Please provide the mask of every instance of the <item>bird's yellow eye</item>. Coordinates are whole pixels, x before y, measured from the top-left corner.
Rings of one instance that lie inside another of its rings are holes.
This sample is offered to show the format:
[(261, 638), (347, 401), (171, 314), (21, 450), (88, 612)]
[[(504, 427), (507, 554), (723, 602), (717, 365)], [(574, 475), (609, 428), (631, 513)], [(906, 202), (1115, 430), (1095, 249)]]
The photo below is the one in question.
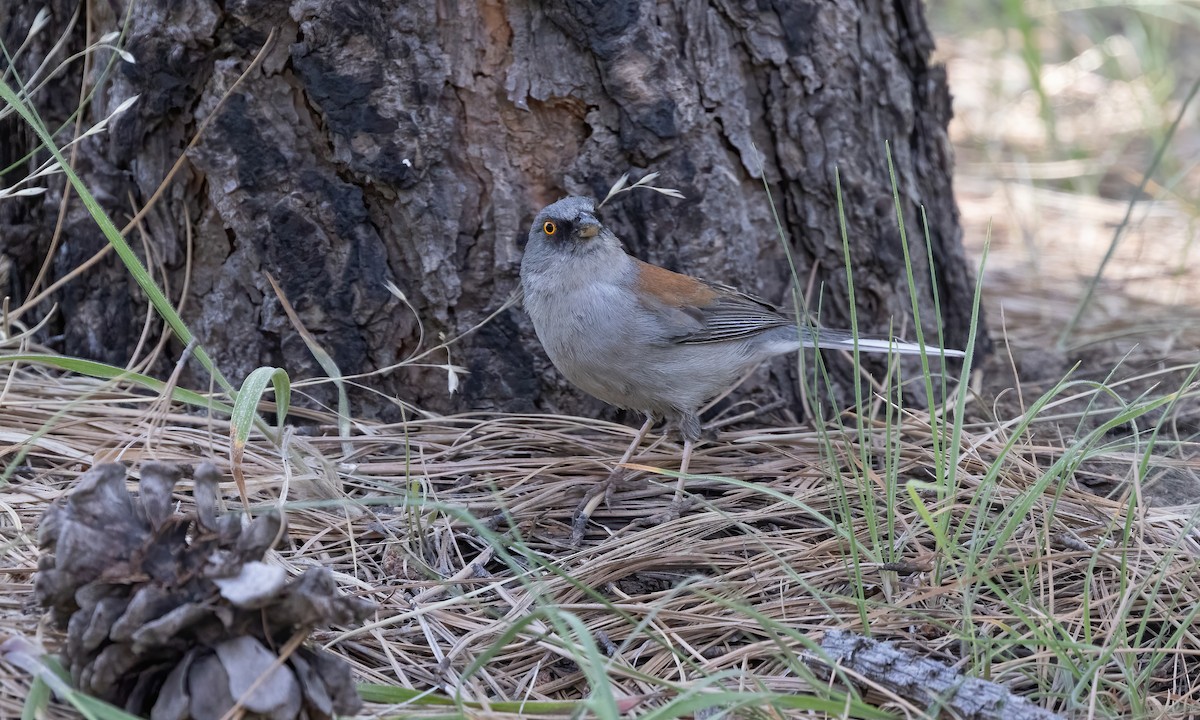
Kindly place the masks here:
[(543, 232), (548, 236), (552, 236), (557, 232), (557, 227), (555, 223), (551, 221), (546, 221), (543, 226)]

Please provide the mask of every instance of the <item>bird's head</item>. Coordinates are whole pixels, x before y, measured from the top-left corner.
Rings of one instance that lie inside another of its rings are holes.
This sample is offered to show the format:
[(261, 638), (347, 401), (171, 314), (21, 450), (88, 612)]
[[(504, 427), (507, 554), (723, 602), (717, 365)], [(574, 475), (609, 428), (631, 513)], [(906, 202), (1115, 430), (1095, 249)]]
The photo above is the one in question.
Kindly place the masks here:
[(595, 203), (591, 198), (576, 196), (564, 198), (543, 208), (537, 215), (531, 227), (527, 243), (531, 247), (542, 245), (564, 252), (575, 253), (588, 250), (590, 246), (608, 244), (604, 241), (611, 237), (611, 233), (607, 231), (596, 216)]
[(597, 219), (595, 204), (591, 198), (573, 196), (562, 199), (543, 208), (536, 216), (530, 229), (522, 263), (522, 278), (537, 274), (556, 276), (561, 282), (570, 277), (590, 280), (600, 276), (621, 271), (630, 261), (618, 239)]

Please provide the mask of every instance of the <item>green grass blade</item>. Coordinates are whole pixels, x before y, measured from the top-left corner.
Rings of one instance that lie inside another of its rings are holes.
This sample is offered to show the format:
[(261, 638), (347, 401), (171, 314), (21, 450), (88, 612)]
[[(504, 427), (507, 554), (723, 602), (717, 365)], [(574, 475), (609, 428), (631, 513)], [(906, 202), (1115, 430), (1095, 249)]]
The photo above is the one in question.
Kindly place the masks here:
[(190, 390), (177, 387), (169, 387), (167, 383), (158, 379), (120, 367), (96, 361), (72, 357), (35, 354), (16, 354), (12, 355), (0, 355), (0, 363), (29, 364), (54, 368), (98, 379), (128, 382), (159, 394), (169, 389), (171, 399), (182, 404), (230, 415), (233, 413), (233, 406), (216, 400), (210, 396)]
[[(86, 186), (66, 160), (46, 128), (30, 107), (25, 105), (4, 80), (0, 77), (0, 99), (12, 106), (33, 130), (58, 163), (74, 189), (94, 220), (154, 307), (184, 345), (192, 344), (196, 339), (163, 292), (156, 284), (145, 267)], [(197, 341), (194, 348), (195, 356), (221, 387), (232, 395), (236, 393), (232, 385), (220, 372), (202, 345)]]
[(1200, 78), (1196, 79), (1180, 107), (1179, 111), (1158, 147), (1150, 164), (1145, 171), (1138, 187), (1129, 200), (1124, 217), (1114, 230), (1113, 237), (1095, 274), (1091, 279), (1071, 318), (1059, 336), (1057, 344), (1060, 350), (1064, 348), (1088, 307), (1106, 268), (1114, 255), (1124, 230), (1129, 224), (1134, 208), (1165, 156), (1165, 152), (1187, 111), (1190, 104), (1200, 90)]

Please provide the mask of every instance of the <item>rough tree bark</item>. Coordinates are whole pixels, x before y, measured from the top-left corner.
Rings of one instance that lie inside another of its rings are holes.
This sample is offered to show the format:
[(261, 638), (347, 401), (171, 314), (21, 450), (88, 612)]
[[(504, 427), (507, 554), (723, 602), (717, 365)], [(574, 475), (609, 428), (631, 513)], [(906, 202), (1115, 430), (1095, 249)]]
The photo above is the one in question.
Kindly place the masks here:
[[(965, 346), (973, 286), (951, 189), (950, 100), (943, 68), (929, 64), (933, 44), (919, 0), (608, 0), (436, 2), (432, 0), (230, 0), (77, 2), (50, 0), (51, 24), (16, 61), (23, 78), (49, 55), (52, 65), (123, 22), (134, 65), (119, 63), (84, 111), (93, 123), (134, 93), (142, 99), (104, 134), (78, 147), (77, 167), (119, 225), (145, 204), (202, 122), (274, 31), (264, 62), (237, 89), (187, 158), (187, 168), (157, 203), (132, 244), (148, 248), (178, 301), (184, 283), (189, 232), (194, 239), (184, 314), (224, 371), (236, 380), (260, 364), (282, 365), (296, 377), (322, 374), (274, 298), (266, 273), (277, 278), (304, 322), (346, 373), (370, 372), (413, 354), (423, 325), (426, 346), (477, 325), (517, 288), (522, 238), (539, 207), (567, 193), (601, 195), (622, 172), (655, 170), (688, 197), (682, 202), (648, 192), (626, 194), (604, 210), (605, 219), (639, 257), (788, 302), (789, 269), (763, 185), (764, 175), (791, 242), (800, 279), (822, 288), (821, 322), (848, 328), (849, 309), (834, 188), (834, 169), (840, 171), (862, 331), (914, 333), (884, 148), (892, 142), (927, 331), (935, 328), (918, 208), (926, 208), (948, 345)], [(450, 349), (450, 359), (472, 373), (452, 399), (441, 370), (407, 367), (367, 382), (383, 392), (438, 412), (471, 409), (604, 411), (552, 371), (520, 307), (509, 309)], [(139, 340), (146, 301), (111, 255), (25, 316), (27, 323), (59, 304), (46, 336), (62, 351), (124, 365)], [(46, 196), (0, 202), (0, 247), (10, 265), (10, 295), (24, 297), (50, 247), (63, 196), (63, 180), (55, 177)], [(73, 197), (51, 260), (50, 280), (62, 276), (101, 248), (104, 241)], [(49, 125), (64, 123), (78, 104), (82, 64), (75, 61), (34, 97)], [(10, 0), (0, 14), (4, 43), (15, 49), (46, 0)], [(794, 370), (785, 361), (756, 375), (741, 392), (798, 397)], [(33, 147), (32, 136), (12, 117), (0, 121), (0, 165), (7, 166)], [(386, 414), (389, 403), (369, 394), (358, 396), (356, 415)], [(383, 288), (389, 278), (404, 291), (412, 310)], [(851, 368), (833, 359), (834, 379), (845, 384)], [(194, 363), (182, 383), (207, 387)], [(3, 177), (6, 185), (29, 169), (27, 162)], [(59, 33), (69, 41), (53, 55)]]

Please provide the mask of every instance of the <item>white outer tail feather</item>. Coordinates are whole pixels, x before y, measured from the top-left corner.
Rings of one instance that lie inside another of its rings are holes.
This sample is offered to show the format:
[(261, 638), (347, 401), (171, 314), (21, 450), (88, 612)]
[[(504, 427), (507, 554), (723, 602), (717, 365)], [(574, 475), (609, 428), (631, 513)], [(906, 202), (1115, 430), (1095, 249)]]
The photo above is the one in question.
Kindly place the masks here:
[[(956, 350), (944, 349), (934, 346), (922, 346), (914, 343), (892, 340), (869, 338), (859, 338), (857, 342), (859, 351), (911, 355), (920, 355), (923, 349), (929, 356), (936, 356), (943, 355), (956, 358), (965, 357), (965, 352)], [(855, 342), (851, 340), (832, 339), (827, 341), (818, 334), (816, 346), (823, 348), (853, 351)]]
[[(960, 350), (949, 350), (934, 346), (927, 346), (923, 347), (913, 342), (904, 342), (897, 340), (880, 340), (874, 337), (858, 337), (858, 352), (873, 353), (895, 353), (899, 355), (919, 355), (924, 348), (926, 354), (932, 356), (945, 355), (949, 358), (965, 358), (966, 354)], [(818, 334), (817, 339), (817, 347), (839, 350), (849, 350), (854, 351), (854, 340), (833, 340), (827, 342)]]
[[(860, 352), (882, 353), (906, 355), (920, 355), (923, 351), (931, 357), (963, 358), (966, 354), (964, 351), (940, 348), (936, 346), (922, 346), (915, 343), (877, 338), (860, 338), (856, 341)], [(790, 341), (773, 343), (772, 350), (777, 353), (793, 352), (801, 347), (815, 347), (826, 349), (853, 351), (855, 346), (855, 339), (848, 334), (821, 330), (814, 333), (802, 331), (803, 342)]]

